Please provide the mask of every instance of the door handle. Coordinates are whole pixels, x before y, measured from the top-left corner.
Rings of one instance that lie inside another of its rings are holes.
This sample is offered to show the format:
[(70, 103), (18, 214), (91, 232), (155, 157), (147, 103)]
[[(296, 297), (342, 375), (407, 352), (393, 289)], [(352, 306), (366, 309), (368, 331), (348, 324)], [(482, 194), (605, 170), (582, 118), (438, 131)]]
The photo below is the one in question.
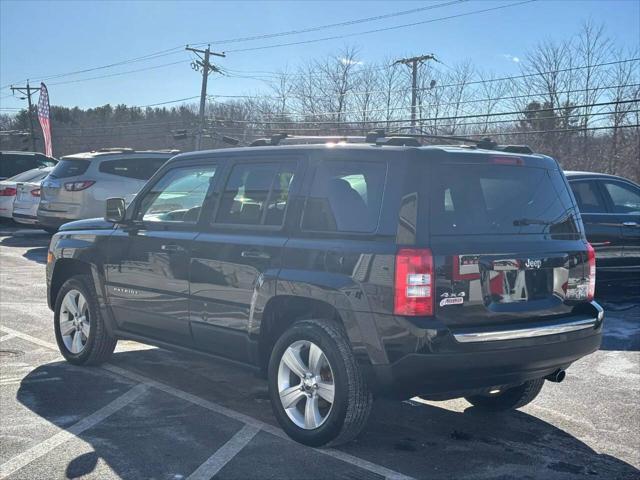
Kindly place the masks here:
[(184, 248), (179, 245), (175, 244), (164, 244), (160, 246), (162, 251), (170, 254), (177, 253), (181, 253), (187, 250), (184, 249)]
[(255, 259), (268, 260), (272, 257), (270, 255), (264, 252), (256, 250), (247, 250), (241, 252), (241, 257), (244, 258)]
[(626, 227), (637, 227), (638, 225), (638, 223), (637, 222), (629, 221), (627, 222), (623, 222), (622, 225)]

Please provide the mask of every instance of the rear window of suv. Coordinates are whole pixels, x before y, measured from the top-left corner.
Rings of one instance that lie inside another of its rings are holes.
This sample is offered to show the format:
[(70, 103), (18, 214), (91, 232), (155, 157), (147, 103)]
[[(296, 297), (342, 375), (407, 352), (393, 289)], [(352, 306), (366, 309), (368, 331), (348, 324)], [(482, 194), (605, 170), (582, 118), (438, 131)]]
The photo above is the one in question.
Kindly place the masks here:
[(531, 233), (574, 234), (578, 231), (574, 206), (560, 171), (517, 165), (475, 164), (453, 164), (441, 163), (434, 166), (431, 184), (431, 233), (437, 235), (460, 234), (500, 234)]
[(50, 174), (51, 178), (66, 178), (84, 174), (90, 166), (90, 161), (77, 159), (68, 159), (62, 158), (57, 164)]

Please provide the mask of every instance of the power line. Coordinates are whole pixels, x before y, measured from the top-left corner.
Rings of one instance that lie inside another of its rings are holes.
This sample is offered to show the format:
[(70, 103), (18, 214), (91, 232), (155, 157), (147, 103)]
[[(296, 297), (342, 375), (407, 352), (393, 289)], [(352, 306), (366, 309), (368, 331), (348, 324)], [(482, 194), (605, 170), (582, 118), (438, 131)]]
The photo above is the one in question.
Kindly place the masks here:
[[(415, 105), (419, 108), (423, 107), (432, 109), (440, 107), (466, 105), (474, 103), (495, 102), (503, 100), (513, 100), (544, 97), (548, 92), (539, 93), (476, 99), (438, 103), (434, 102), (428, 103), (422, 103)], [(353, 110), (313, 112), (297, 112), (293, 111), (285, 113), (262, 113), (260, 114), (271, 118), (282, 117), (286, 118), (300, 116), (322, 116), (342, 114), (362, 114), (365, 110), (361, 109)], [(606, 87), (597, 87), (586, 89), (565, 90), (554, 92), (558, 94), (566, 94), (595, 91), (605, 91), (622, 87), (635, 87), (640, 86), (640, 84), (630, 84), (628, 85), (617, 85)], [(385, 107), (369, 109), (366, 110), (366, 114), (381, 112), (392, 112), (410, 109), (412, 107), (404, 105), (399, 107)], [(277, 100), (283, 97), (238, 96), (213, 95), (209, 97), (213, 100), (218, 97), (227, 98), (246, 98), (260, 100), (266, 98)]]
[[(394, 17), (449, 6), (455, 4), (465, 2), (469, 0), (454, 0), (444, 3), (376, 16), (325, 25), (269, 34), (263, 34), (246, 37), (240, 37), (211, 42), (192, 43), (197, 46), (211, 43), (220, 44), (224, 43), (226, 44), (291, 35), (311, 32), (325, 29), (362, 23)], [(140, 56), (131, 58), (108, 64), (85, 69), (45, 76), (37, 75), (32, 75), (28, 78), (38, 78), (42, 81), (85, 73), (148, 60), (176, 54), (182, 51), (183, 45), (182, 45)], [(0, 87), (1, 90), (8, 87), (12, 84), (8, 84)], [(26, 81), (26, 79), (20, 81)]]
[(226, 53), (236, 53), (261, 50), (284, 47), (298, 45), (308, 44), (357, 36), (388, 31), (436, 22), (456, 18), (508, 8), (534, 2), (535, 0), (525, 0), (519, 2), (468, 12), (432, 19), (376, 29), (365, 31), (326, 37), (302, 41), (284, 43), (257, 47), (250, 47), (237, 49), (227, 50)]
[[(497, 113), (488, 113), (457, 116), (439, 117), (425, 118), (421, 119), (422, 122), (435, 120), (436, 121), (470, 118), (480, 118), (511, 115), (521, 115), (527, 113), (554, 112), (562, 109), (566, 107), (554, 107), (550, 108), (546, 108), (514, 111)], [(392, 119), (388, 120), (354, 121), (321, 121), (309, 120), (303, 123), (309, 123), (319, 125), (352, 124), (356, 123), (360, 125), (365, 124), (396, 123), (410, 122), (412, 119)], [(573, 109), (624, 104), (639, 102), (640, 98), (626, 100), (614, 101), (569, 106)], [(265, 125), (272, 124), (292, 123), (293, 122), (279, 121), (241, 120), (221, 119), (212, 119), (234, 123), (261, 124)]]
[[(39, 78), (41, 81), (48, 80), (90, 72), (105, 69), (112, 68), (116, 66), (124, 65), (141, 61), (145, 61), (178, 53), (182, 50), (183, 46), (179, 46), (138, 57), (136, 57), (109, 64), (74, 71), (50, 75), (47, 76), (35, 75), (30, 76), (30, 78)], [(0, 88), (1, 89), (8, 88), (11, 84), (6, 84)]]
[(220, 44), (226, 44), (265, 39), (313, 32), (331, 28), (348, 26), (357, 24), (370, 22), (400, 16), (407, 15), (420, 12), (444, 7), (468, 1), (469, 0), (454, 0), (448, 2), (402, 11), (379, 15), (365, 18), (350, 20), (342, 22), (300, 29), (268, 34), (259, 34), (251, 36), (202, 42), (193, 44), (193, 45)]
[(49, 86), (60, 85), (78, 83), (86, 81), (101, 79), (124, 75), (135, 73), (162, 68), (169, 66), (180, 64), (185, 64), (189, 61), (181, 60), (182, 61), (173, 62), (132, 70), (104, 75), (96, 76), (87, 78), (58, 82), (50, 83)]

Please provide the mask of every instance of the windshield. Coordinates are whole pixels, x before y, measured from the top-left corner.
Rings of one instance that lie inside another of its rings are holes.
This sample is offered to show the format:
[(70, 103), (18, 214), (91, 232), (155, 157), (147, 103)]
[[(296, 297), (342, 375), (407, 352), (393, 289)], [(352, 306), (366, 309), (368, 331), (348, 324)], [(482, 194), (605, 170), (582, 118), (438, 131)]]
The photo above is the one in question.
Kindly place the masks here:
[(502, 165), (453, 165), (444, 163), (435, 166), (432, 185), (431, 228), (433, 234), (489, 234), (544, 233), (575, 235), (578, 231), (575, 209), (560, 171), (533, 167)]
[(64, 178), (76, 176), (84, 174), (87, 170), (90, 164), (90, 162), (86, 160), (72, 159), (61, 159), (54, 168), (49, 175), (53, 178)]

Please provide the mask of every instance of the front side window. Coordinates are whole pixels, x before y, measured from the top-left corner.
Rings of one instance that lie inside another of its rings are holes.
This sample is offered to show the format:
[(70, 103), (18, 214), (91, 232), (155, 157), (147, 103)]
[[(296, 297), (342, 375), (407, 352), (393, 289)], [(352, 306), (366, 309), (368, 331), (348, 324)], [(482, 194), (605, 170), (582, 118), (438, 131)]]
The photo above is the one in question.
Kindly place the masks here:
[(305, 205), (302, 223), (302, 228), (311, 231), (372, 233), (377, 228), (386, 176), (387, 167), (386, 163), (380, 162), (354, 161), (341, 161), (329, 160), (320, 164), (315, 174), (310, 193)]
[(640, 190), (630, 185), (617, 182), (604, 182), (604, 185), (611, 199), (615, 213), (628, 214), (640, 214)]
[(267, 225), (276, 226), (283, 224), (290, 186), (294, 176), (294, 163), (239, 163), (234, 166), (224, 189), (216, 218), (216, 223), (229, 224), (260, 225)]
[(141, 202), (138, 218), (145, 222), (171, 222), (196, 223), (207, 193), (215, 175), (216, 167), (212, 165), (174, 169), (168, 171), (145, 195)]

